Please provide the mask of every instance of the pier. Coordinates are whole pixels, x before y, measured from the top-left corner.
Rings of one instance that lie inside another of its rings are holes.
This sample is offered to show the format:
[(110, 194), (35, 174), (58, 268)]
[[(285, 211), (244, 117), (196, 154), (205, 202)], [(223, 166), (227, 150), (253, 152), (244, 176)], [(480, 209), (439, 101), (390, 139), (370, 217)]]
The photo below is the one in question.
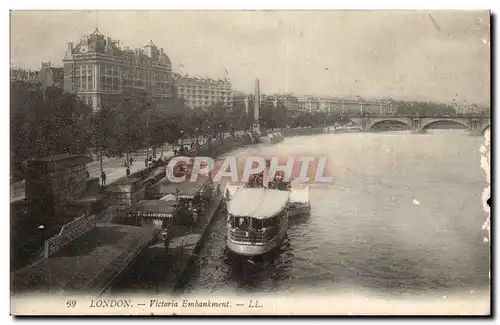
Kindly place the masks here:
[(154, 240), (158, 231), (153, 228), (138, 227), (107, 223), (98, 223), (95, 228), (73, 241), (53, 255), (43, 259), (12, 274), (12, 288), (15, 295), (35, 292), (50, 295), (63, 295), (81, 293), (98, 295), (130, 264), (138, 254)]

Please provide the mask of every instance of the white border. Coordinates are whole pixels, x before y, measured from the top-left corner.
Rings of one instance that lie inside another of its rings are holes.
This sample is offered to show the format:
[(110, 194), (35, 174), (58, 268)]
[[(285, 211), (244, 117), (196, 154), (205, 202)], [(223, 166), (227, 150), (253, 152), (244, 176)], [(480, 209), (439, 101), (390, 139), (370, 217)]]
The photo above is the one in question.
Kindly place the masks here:
[[(470, 9), (490, 9), (498, 13), (498, 1), (486, 1), (482, 0), (468, 1), (438, 1), (434, 0), (404, 1), (359, 1), (351, 0), (341, 4), (334, 4), (316, 0), (272, 2), (268, 0), (238, 1), (193, 1), (185, 0), (176, 4), (153, 1), (141, 1), (133, 5), (122, 2), (99, 0), (100, 1), (90, 0), (84, 2), (46, 1), (41, 2), (35, 1), (15, 1), (10, 8), (5, 7), (1, 14), (3, 39), (7, 40), (2, 53), (3, 58), (1, 67), (3, 78), (0, 78), (2, 85), (1, 89), (3, 93), (1, 97), (3, 103), (1, 113), (5, 115), (0, 119), (5, 126), (0, 128), (3, 133), (2, 139), (3, 149), (6, 158), (1, 160), (2, 166), (0, 175), (2, 176), (2, 196), (6, 201), (10, 190), (8, 186), (9, 152), (9, 116), (8, 79), (9, 69), (7, 63), (9, 59), (9, 14), (7, 9), (79, 9), (84, 8), (91, 9)], [(9, 272), (7, 266), (10, 252), (6, 244), (7, 239), (3, 240), (2, 256), (6, 262), (1, 270), (4, 281), (1, 289), (3, 310), (2, 316), (8, 315), (10, 302), (9, 289)], [(8, 220), (2, 228), (3, 238), (8, 238), (9, 234)], [(103, 320), (83, 320), (89, 323), (103, 322)], [(135, 318), (133, 322), (138, 324), (144, 320)], [(4, 213), (4, 221), (9, 219), (8, 213)], [(5, 212), (10, 208), (5, 203)], [(498, 87), (497, 83), (494, 90), (497, 94)], [(498, 36), (495, 32), (495, 40), (491, 41), (497, 41)], [(35, 320), (24, 321), (31, 324)], [(13, 317), (8, 319), (13, 323)], [(495, 118), (495, 125), (499, 124)], [(175, 321), (169, 318), (168, 322)], [(264, 322), (261, 318), (258, 322)], [(424, 320), (427, 324), (430, 320)], [(115, 322), (121, 320), (110, 320)]]

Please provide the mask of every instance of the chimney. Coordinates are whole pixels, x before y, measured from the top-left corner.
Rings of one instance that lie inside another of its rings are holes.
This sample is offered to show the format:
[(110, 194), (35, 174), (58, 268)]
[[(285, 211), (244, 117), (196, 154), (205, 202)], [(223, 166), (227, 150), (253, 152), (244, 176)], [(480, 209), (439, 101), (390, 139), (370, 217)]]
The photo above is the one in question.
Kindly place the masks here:
[(165, 57), (164, 50), (163, 48), (160, 48), (160, 56), (158, 61), (163, 64), (165, 64), (164, 55)]
[(73, 52), (72, 54), (73, 47), (73, 43), (68, 41), (65, 55), (65, 59), (72, 59), (73, 57)]

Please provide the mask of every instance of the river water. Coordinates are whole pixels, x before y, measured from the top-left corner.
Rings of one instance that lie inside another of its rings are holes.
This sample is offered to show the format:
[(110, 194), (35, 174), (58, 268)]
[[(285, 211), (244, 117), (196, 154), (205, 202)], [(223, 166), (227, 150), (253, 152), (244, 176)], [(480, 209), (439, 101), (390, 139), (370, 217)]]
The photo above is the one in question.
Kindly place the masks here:
[[(206, 242), (180, 291), (185, 293), (200, 294), (212, 293), (221, 294), (248, 292), (305, 292), (330, 293), (342, 290), (367, 290), (374, 293), (409, 294), (460, 292), (468, 295), (486, 289), (489, 283), (489, 246), (483, 243), (484, 232), (481, 228), (486, 216), (482, 209), (481, 194), (487, 184), (480, 166), (480, 148), (483, 138), (470, 136), (463, 130), (431, 130), (426, 134), (414, 134), (402, 132), (333, 134), (286, 138), (284, 142), (271, 147), (259, 146), (237, 150), (226, 155), (241, 155), (258, 150), (280, 156), (304, 153), (328, 157), (328, 167), (334, 178), (332, 184), (311, 185), (311, 215), (292, 219), (286, 240), (278, 251), (265, 259), (254, 262), (229, 257), (225, 247), (226, 226), (224, 215), (216, 219)], [(161, 273), (147, 266), (147, 268), (134, 267), (140, 274), (118, 284), (120, 291), (129, 289), (136, 292), (156, 290), (161, 287)]]

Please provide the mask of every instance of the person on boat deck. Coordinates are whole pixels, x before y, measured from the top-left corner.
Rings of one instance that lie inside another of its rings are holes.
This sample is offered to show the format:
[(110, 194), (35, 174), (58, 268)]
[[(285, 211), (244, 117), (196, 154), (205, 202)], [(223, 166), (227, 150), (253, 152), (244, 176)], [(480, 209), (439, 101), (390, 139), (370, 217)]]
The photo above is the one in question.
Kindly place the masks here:
[(246, 228), (248, 226), (246, 221), (245, 218), (241, 218), (243, 217), (239, 218), (238, 223), (238, 228)]

